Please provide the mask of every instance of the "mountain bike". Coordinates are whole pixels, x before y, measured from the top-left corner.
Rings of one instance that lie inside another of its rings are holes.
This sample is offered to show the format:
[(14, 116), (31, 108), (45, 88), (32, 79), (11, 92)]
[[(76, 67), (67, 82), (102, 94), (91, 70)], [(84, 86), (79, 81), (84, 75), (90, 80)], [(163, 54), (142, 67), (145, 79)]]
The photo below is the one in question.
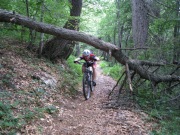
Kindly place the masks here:
[[(85, 100), (87, 100), (91, 97), (91, 93), (94, 89), (94, 87), (92, 83), (93, 83), (92, 79), (93, 71), (91, 66), (88, 66), (93, 64), (93, 62), (83, 62), (85, 69), (84, 73), (83, 74), (82, 84), (83, 88), (83, 94), (85, 98)], [(77, 62), (78, 64), (82, 64), (82, 62)]]

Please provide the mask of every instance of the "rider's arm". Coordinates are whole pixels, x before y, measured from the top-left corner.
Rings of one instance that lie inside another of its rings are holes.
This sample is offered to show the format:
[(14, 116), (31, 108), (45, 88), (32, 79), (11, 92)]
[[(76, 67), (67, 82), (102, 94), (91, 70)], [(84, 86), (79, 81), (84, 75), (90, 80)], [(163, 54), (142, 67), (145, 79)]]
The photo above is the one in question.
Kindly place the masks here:
[(99, 57), (95, 57), (97, 56), (94, 57), (95, 61), (99, 61), (100, 60)]
[(75, 63), (82, 59), (80, 56), (78, 59), (77, 57), (74, 61), (74, 63)]
[(90, 58), (95, 61), (99, 61), (100, 59), (96, 56), (95, 55)]

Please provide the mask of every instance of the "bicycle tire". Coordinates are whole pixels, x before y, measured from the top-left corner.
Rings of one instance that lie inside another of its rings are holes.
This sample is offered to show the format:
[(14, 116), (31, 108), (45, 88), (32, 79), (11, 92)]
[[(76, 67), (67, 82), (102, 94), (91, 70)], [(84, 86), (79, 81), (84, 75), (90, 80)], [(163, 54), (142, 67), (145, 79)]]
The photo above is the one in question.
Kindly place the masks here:
[(91, 90), (92, 92), (91, 87), (91, 85), (87, 77), (86, 73), (84, 73), (83, 78), (83, 94), (85, 98), (85, 100), (88, 100), (89, 99), (91, 95)]
[(92, 72), (90, 72), (90, 88), (91, 92), (95, 90), (94, 89), (92, 77)]

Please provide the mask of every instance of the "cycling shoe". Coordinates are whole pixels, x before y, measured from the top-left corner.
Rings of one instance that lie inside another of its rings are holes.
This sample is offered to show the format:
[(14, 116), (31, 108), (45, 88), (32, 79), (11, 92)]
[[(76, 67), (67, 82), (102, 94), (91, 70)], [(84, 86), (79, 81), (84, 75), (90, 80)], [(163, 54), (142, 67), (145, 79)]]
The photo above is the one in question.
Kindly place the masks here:
[(92, 82), (93, 86), (96, 86), (96, 82), (92, 81), (94, 82)]

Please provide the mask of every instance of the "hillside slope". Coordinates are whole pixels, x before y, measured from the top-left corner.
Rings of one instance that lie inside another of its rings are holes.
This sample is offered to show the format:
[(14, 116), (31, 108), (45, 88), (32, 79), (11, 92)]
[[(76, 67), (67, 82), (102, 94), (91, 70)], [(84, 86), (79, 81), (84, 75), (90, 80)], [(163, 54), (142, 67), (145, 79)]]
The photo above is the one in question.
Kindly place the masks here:
[(15, 133), (19, 134), (46, 135), (103, 135), (101, 134), (108, 135), (144, 135), (149, 134), (153, 127), (154, 122), (148, 121), (148, 115), (139, 110), (133, 102), (127, 98), (123, 98), (119, 100), (119, 106), (114, 109), (110, 107), (112, 104), (116, 104), (116, 102), (107, 98), (109, 92), (116, 83), (112, 78), (101, 74), (101, 70), (98, 66), (98, 76), (96, 88), (91, 98), (87, 101), (85, 101), (82, 93), (81, 87), (75, 87), (74, 84), (70, 84), (72, 79), (68, 72), (69, 70), (67, 66), (61, 63), (53, 64), (47, 60), (43, 59), (39, 59), (33, 54), (25, 50), (26, 44), (19, 43), (18, 41), (10, 40), (1, 40), (0, 57), (0, 111), (1, 118), (0, 122), (1, 126), (0, 131), (2, 134)]

